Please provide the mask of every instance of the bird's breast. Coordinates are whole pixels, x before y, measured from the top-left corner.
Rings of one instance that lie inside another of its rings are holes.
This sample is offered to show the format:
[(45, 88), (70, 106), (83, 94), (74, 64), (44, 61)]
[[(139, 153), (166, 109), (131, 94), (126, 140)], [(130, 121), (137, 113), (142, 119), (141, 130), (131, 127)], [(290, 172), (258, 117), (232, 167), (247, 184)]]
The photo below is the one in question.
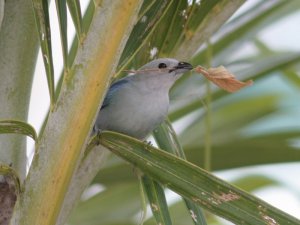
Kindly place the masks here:
[(166, 116), (168, 111), (169, 105), (168, 93), (151, 92), (145, 95), (139, 94), (138, 96), (132, 97), (128, 101), (132, 102), (129, 107), (126, 107), (130, 118), (127, 118), (128, 123), (130, 124), (129, 127), (131, 127), (138, 131), (138, 130), (146, 132), (151, 132), (157, 125), (163, 121)]
[(106, 108), (100, 112), (100, 128), (119, 132), (141, 139), (143, 139), (164, 120), (168, 112), (169, 102), (168, 91), (159, 91), (147, 92), (142, 90), (138, 90), (130, 89), (119, 93), (109, 107)]

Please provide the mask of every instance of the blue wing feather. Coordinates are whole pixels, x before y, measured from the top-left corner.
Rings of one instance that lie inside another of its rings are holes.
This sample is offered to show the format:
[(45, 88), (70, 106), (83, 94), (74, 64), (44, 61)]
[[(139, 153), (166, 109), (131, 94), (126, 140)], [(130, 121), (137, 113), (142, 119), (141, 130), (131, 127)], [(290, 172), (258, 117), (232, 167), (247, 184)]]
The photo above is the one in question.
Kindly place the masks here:
[(118, 90), (125, 84), (129, 82), (126, 78), (122, 79), (121, 79), (113, 83), (110, 87), (106, 95), (102, 105), (101, 108), (102, 109), (106, 107), (110, 104), (111, 99), (116, 92)]

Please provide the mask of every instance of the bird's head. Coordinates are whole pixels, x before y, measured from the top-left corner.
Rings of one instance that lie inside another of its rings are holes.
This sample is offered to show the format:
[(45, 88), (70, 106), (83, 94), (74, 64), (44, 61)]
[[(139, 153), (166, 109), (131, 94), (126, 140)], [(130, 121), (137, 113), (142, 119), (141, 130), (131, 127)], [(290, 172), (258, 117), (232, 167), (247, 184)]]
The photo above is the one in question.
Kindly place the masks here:
[(137, 73), (144, 73), (156, 75), (164, 74), (168, 74), (176, 76), (180, 75), (188, 71), (193, 69), (192, 65), (186, 62), (182, 62), (175, 59), (169, 58), (161, 58), (152, 61), (148, 63), (143, 66), (138, 70), (137, 69)]

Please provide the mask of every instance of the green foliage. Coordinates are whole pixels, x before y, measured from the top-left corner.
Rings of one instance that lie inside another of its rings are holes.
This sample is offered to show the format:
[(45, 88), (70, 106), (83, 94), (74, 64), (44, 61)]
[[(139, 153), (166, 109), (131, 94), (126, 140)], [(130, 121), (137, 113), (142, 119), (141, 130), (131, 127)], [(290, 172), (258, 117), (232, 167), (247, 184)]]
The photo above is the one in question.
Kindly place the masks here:
[[(290, 143), (294, 140), (299, 140), (300, 132), (299, 127), (287, 126), (272, 126), (275, 120), (280, 122), (290, 115), (295, 115), (295, 107), (287, 107), (290, 103), (294, 106), (298, 99), (300, 86), (299, 69), (300, 53), (274, 50), (261, 40), (258, 34), (265, 28), (299, 10), (300, 1), (261, 1), (247, 8), (243, 13), (231, 18), (234, 13), (245, 2), (241, 0), (211, 0), (193, 1), (181, 0), (163, 1), (159, 0), (149, 1), (145, 0), (136, 14), (135, 24), (123, 38), (127, 42), (120, 54), (119, 61), (114, 71), (113, 80), (125, 75), (123, 69), (137, 68), (153, 58), (164, 57), (175, 57), (192, 62), (194, 66), (210, 64), (214, 66), (224, 65), (241, 80), (254, 79), (253, 86), (234, 94), (228, 94), (212, 85), (207, 93), (207, 82), (198, 74), (190, 73), (177, 82), (170, 94), (172, 102), (168, 120), (153, 133), (156, 144), (166, 152), (158, 150), (149, 145), (122, 135), (105, 133), (91, 140), (87, 149), (83, 148), (77, 161), (65, 163), (79, 166), (72, 179), (64, 202), (68, 202), (66, 214), (61, 220), (52, 224), (64, 224), (69, 212), (78, 201), (68, 221), (69, 225), (95, 225), (138, 224), (143, 206), (139, 193), (138, 176), (142, 176), (144, 189), (154, 216), (146, 215), (145, 224), (219, 224), (216, 215), (223, 217), (237, 224), (300, 224), (298, 220), (255, 197), (216, 177), (199, 167), (215, 170), (237, 169), (240, 167), (299, 161), (300, 153), (298, 148)], [(63, 95), (64, 101), (56, 104), (63, 90), (70, 88), (75, 82), (74, 74), (81, 68), (88, 68), (89, 60), (81, 59), (81, 53), (92, 41), (86, 38), (95, 32), (95, 16), (102, 8), (105, 1), (90, 1), (84, 14), (79, 0), (56, 1), (64, 63), (64, 70), (55, 89), (54, 84), (51, 38), (50, 23), (47, 1), (31, 0), (40, 41), (48, 83), (51, 102), (50, 111), (54, 109), (58, 111), (67, 103), (67, 95)], [(106, 160), (105, 164), (90, 184), (90, 180), (84, 180), (76, 192), (80, 194), (84, 187), (101, 184), (105, 189), (88, 199), (79, 200), (77, 195), (72, 196), (71, 183), (87, 171), (98, 170), (100, 166), (95, 166), (92, 155), (96, 153), (98, 141), (116, 154)], [(37, 149), (41, 140), (51, 140), (51, 117), (49, 111), (41, 132), (37, 135), (34, 128), (24, 121), (19, 121), (15, 118), (0, 118), (0, 135), (10, 133), (26, 135), (36, 140), (38, 135)], [(241, 177), (231, 182), (244, 190), (250, 192), (258, 189), (284, 183), (268, 177), (254, 174)], [(167, 187), (182, 196), (183, 200), (168, 205), (164, 191)], [(76, 36), (69, 51), (67, 29), (70, 25), (75, 27)], [(250, 55), (239, 51), (245, 43), (254, 47), (256, 52)], [(9, 176), (13, 175), (18, 180), (18, 174), (7, 165), (0, 165), (0, 168), (9, 168)], [(3, 16), (3, 8), (6, 3), (0, 5), (0, 31)], [(182, 124), (175, 135), (173, 125)], [(73, 24), (67, 20), (67, 9), (71, 15)], [(115, 32), (113, 27), (104, 32)], [(54, 165), (49, 171), (59, 170)], [(202, 213), (201, 207), (211, 212)], [(6, 102), (0, 102), (1, 107), (5, 107)], [(27, 177), (26, 181), (32, 182), (32, 177)], [(18, 47), (25, 49), (26, 43)], [(66, 133), (75, 131), (70, 129)], [(238, 58), (233, 56), (239, 54)]]
[[(276, 221), (276, 223), (294, 224), (300, 224), (300, 220), (294, 218), (275, 208), (261, 200), (223, 181), (190, 163), (165, 152), (150, 146), (146, 146), (141, 142), (123, 135), (110, 132), (104, 132), (100, 137), (100, 142), (114, 153), (120, 156), (140, 168), (143, 172), (157, 180), (170, 189), (182, 196), (205, 208), (214, 214), (219, 215), (235, 223), (255, 224), (260, 225), (266, 224), (268, 220)], [(148, 184), (150, 189), (152, 185)]]

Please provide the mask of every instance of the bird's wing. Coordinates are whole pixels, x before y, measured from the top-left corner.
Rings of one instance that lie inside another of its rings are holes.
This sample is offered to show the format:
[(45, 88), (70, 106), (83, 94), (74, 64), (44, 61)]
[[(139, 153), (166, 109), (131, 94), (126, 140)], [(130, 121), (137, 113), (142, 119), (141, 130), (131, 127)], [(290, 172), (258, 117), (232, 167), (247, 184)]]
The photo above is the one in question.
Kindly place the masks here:
[(113, 83), (110, 87), (106, 95), (102, 105), (101, 108), (102, 109), (106, 107), (110, 104), (112, 98), (116, 92), (122, 88), (122, 86), (129, 82), (129, 80), (125, 78), (123, 79), (121, 79)]

